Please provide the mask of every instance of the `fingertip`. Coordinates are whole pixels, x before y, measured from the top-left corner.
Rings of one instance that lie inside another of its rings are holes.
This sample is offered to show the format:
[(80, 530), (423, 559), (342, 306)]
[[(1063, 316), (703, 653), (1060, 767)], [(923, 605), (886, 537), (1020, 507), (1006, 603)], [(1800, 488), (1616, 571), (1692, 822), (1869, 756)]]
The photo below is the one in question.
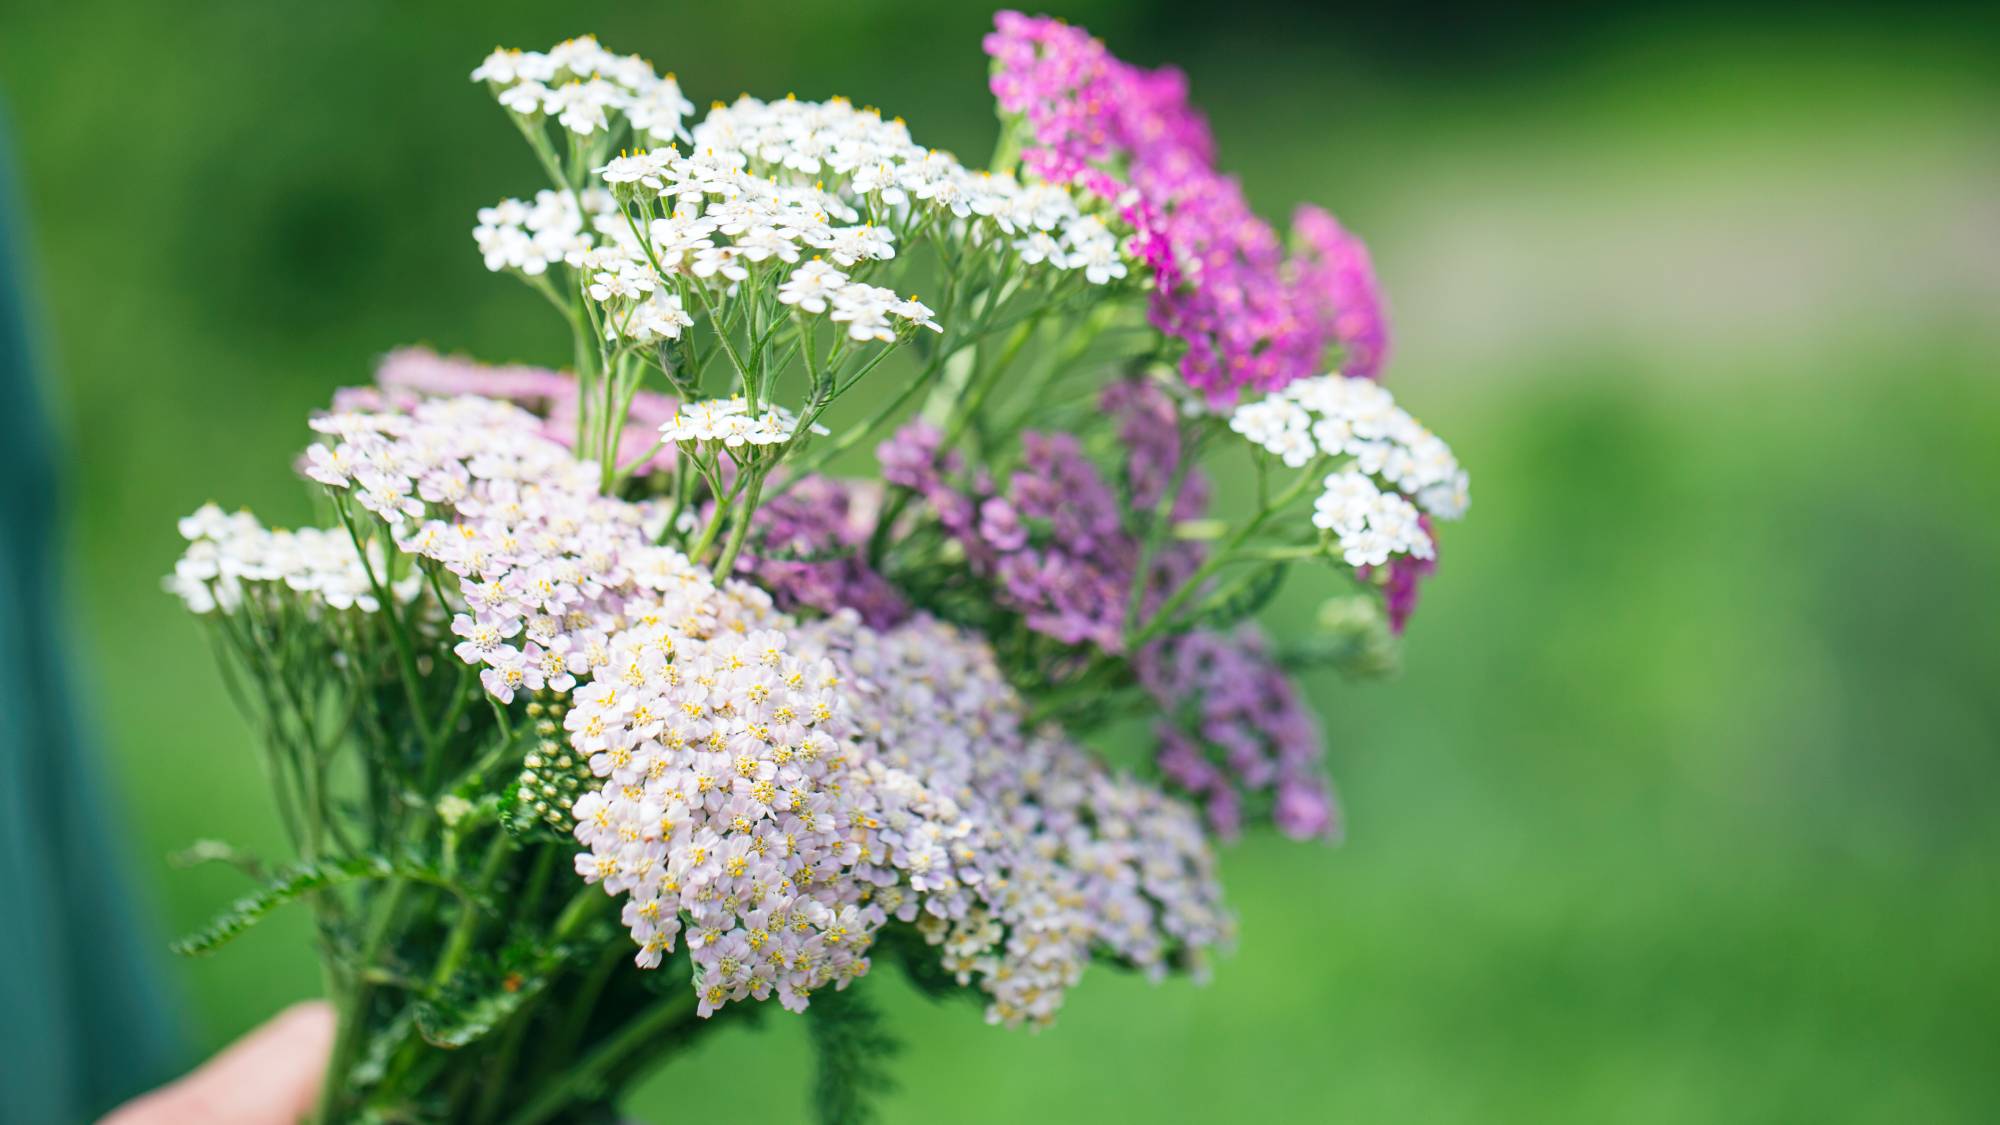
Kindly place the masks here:
[(99, 1125), (288, 1125), (309, 1112), (317, 1098), (335, 1034), (336, 1017), (328, 1003), (315, 1000), (290, 1005), (181, 1080), (117, 1109)]
[(321, 1043), (329, 1050), (336, 1031), (336, 1019), (331, 1005), (324, 1000), (314, 999), (293, 1003), (273, 1017), (258, 1034), (270, 1034), (301, 1043)]

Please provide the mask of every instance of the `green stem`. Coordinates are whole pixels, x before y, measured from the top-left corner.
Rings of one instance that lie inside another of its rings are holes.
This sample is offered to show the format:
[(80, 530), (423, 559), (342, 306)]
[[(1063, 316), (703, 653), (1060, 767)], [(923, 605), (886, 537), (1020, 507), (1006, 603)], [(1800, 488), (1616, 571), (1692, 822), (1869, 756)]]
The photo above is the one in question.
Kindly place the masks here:
[(1149, 573), (1153, 561), (1171, 523), (1172, 512), (1194, 459), (1194, 449), (1183, 451), (1166, 489), (1155, 505), (1150, 526), (1142, 545), (1138, 563), (1133, 573), (1132, 587), (1129, 593), (1124, 622), (1128, 626), (1140, 617), (1146, 592), (1150, 588)]
[(793, 475), (793, 479), (823, 468), (834, 459), (866, 438), (899, 412), (943, 365), (941, 356), (911, 380), (901, 391), (866, 420), (846, 432), (827, 445), (818, 447), (818, 451), (808, 463)]
[(645, 1048), (660, 1034), (688, 1017), (696, 1000), (691, 989), (662, 1001), (600, 1044), (508, 1119), (508, 1125), (539, 1125), (560, 1113), (581, 1094), (595, 1086), (612, 1070), (637, 1051)]
[(976, 376), (970, 391), (955, 408), (940, 444), (940, 452), (950, 449), (1000, 381), (999, 377), (1011, 364), (1032, 334), (1036, 322), (1032, 318), (1018, 326), (1010, 336), (992, 364)]
[[(523, 1041), (532, 1022), (524, 1012), (516, 1014), (505, 1031), (497, 1057), (492, 1065), (490, 1076), (502, 1076), (512, 1074)], [(471, 1119), (476, 1122), (492, 1121), (498, 1111), (501, 1100), (511, 1089), (510, 1083), (489, 1077), (481, 1094)]]
[(342, 1004), (338, 1016), (335, 1042), (330, 1054), (314, 1120), (324, 1125), (331, 1125), (349, 1084), (348, 1079), (360, 1048), (375, 987), (367, 978), (368, 972), (377, 962), (388, 942), (394, 920), (411, 885), (408, 879), (396, 876), (383, 893), (358, 962), (355, 985)]
[[(733, 338), (709, 297), (704, 286), (697, 284), (691, 286), (709, 319), (712, 328), (737, 371), (740, 379), (744, 385), (746, 396), (754, 396), (753, 384), (753, 377), (742, 356), (737, 352)], [(753, 412), (755, 408), (754, 397), (746, 403)]]
[(572, 936), (590, 921), (593, 908), (608, 898), (598, 887), (586, 885), (578, 890), (571, 898), (551, 928), (550, 945), (556, 945)]
[(574, 1055), (588, 1030), (599, 997), (613, 974), (627, 959), (629, 946), (621, 942), (611, 948), (604, 950), (574, 993), (563, 998), (565, 1007), (559, 1027), (552, 1036), (540, 1040), (538, 1044), (545, 1056), (556, 1063), (556, 1068), (559, 1073)]
[(658, 540), (662, 544), (675, 534), (680, 518), (688, 503), (692, 489), (693, 476), (689, 469), (687, 460), (684, 456), (676, 459), (674, 474), (674, 491), (673, 502)]
[(750, 470), (753, 474), (739, 512), (732, 527), (730, 536), (713, 570), (719, 582), (733, 573), (731, 569), (744, 541), (760, 499), (766, 474), (760, 470)]
[[(461, 906), (460, 913), (432, 976), (433, 987), (443, 985), (459, 970), (470, 950), (472, 940), (478, 931), (481, 909), (476, 898), (468, 898)], [(497, 829), (474, 886), (482, 892), (490, 888), (512, 851), (511, 841), (505, 829)]]
[(348, 508), (345, 494), (336, 490), (334, 497), (336, 510), (357, 552), (370, 585), (379, 601), (382, 615), (388, 622), (402, 672), (402, 680), (411, 710), (411, 719), (426, 745), (432, 740), (431, 729), (418, 686), (422, 678), (416, 666), (414, 652), (390, 587), (378, 579), (368, 558), (366, 548)]
[(698, 560), (714, 543), (730, 508), (729, 499), (717, 494), (715, 498), (716, 508), (705, 528), (688, 554), (690, 558)]
[(1127, 651), (1135, 651), (1145, 642), (1169, 626), (1180, 607), (1224, 565), (1231, 561), (1232, 554), (1274, 515), (1298, 499), (1311, 486), (1318, 483), (1320, 463), (1316, 462), (1272, 503), (1264, 507), (1223, 544), (1220, 549), (1211, 554), (1187, 580), (1166, 599), (1148, 623), (1136, 633), (1129, 635), (1126, 646)]

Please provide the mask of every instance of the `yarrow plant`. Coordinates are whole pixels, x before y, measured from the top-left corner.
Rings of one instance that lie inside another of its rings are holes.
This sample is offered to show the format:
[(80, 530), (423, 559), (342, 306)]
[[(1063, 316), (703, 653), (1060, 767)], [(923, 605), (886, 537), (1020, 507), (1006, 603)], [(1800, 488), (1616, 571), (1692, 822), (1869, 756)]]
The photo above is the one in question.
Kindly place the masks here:
[[(542, 52), (497, 50), (472, 72), (523, 135), (549, 185), (478, 210), (472, 238), (485, 264), (545, 297), (568, 330), (568, 369), (493, 366), (406, 348), (316, 416), (296, 470), (314, 486), (321, 526), (288, 531), (209, 505), (180, 522), (188, 546), (167, 584), (213, 630), (238, 699), (256, 723), (296, 861), (273, 873), (217, 843), (193, 851), (269, 878), (180, 948), (205, 953), (291, 899), (310, 905), (339, 1028), (318, 1120), (535, 1122), (605, 1118), (634, 1077), (711, 1026), (788, 1009), (812, 1021), (820, 1120), (862, 1120), (890, 1039), (857, 983), (893, 969), (935, 995), (970, 997), (993, 1024), (1045, 1028), (1092, 964), (1198, 977), (1232, 937), (1215, 847), (1265, 823), (1301, 841), (1341, 834), (1318, 728), (1295, 677), (1312, 664), (1382, 673), (1438, 554), (1438, 527), (1466, 511), (1468, 479), (1447, 448), (1375, 383), (1388, 345), (1368, 253), (1324, 211), (1302, 210), (1288, 251), (1223, 172), (1181, 75), (1122, 64), (1078, 27), (1003, 12), (986, 42), (1003, 129), (986, 170), (919, 144), (902, 121), (844, 101), (736, 99), (699, 117), (674, 78), (584, 37)], [(1253, 621), (1290, 572), (1307, 567), (1333, 585), (1314, 635), (1281, 645)], [(1150, 732), (1145, 753), (1121, 754), (1100, 732), (1130, 717)], [(1211, 505), (1217, 466), (1247, 495)]]

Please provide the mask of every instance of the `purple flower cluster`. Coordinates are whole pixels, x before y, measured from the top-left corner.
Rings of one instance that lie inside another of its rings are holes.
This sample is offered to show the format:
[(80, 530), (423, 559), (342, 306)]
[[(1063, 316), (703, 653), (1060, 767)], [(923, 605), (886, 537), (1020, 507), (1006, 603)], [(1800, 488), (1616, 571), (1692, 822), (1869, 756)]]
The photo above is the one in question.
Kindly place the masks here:
[(1329, 344), (1342, 346), (1344, 373), (1374, 377), (1388, 346), (1381, 302), (1365, 250), (1322, 210), (1303, 209), (1296, 222), (1300, 250), (1289, 259), (1275, 230), (1251, 210), (1238, 183), (1215, 167), (1215, 146), (1204, 116), (1189, 103), (1186, 76), (1171, 67), (1148, 71), (1117, 59), (1085, 30), (1055, 19), (1002, 11), (983, 46), (996, 63), (990, 86), (1004, 111), (1022, 114), (1036, 143), (1022, 154), (1027, 169), (1050, 182), (1072, 184), (1115, 204), (1136, 231), (1130, 250), (1154, 269), (1157, 281), (1150, 312), (1155, 327), (1186, 342), (1182, 376), (1218, 406), (1233, 404), (1245, 390), (1270, 391), (1322, 370)]
[[(1130, 378), (1111, 383), (1100, 396), (1099, 410), (1118, 421), (1118, 441), (1126, 450), (1124, 470), (1131, 506), (1136, 510), (1152, 510), (1165, 495), (1182, 461), (1182, 447), (1177, 408), (1171, 398), (1154, 383)], [(1193, 518), (1206, 506), (1206, 488), (1200, 478), (1194, 478), (1175, 500), (1177, 518)]]
[[(995, 580), (999, 604), (1021, 614), (1028, 628), (1070, 645), (1090, 645), (1110, 654), (1123, 653), (1133, 586), (1143, 582), (1140, 610), (1151, 611), (1201, 563), (1200, 547), (1173, 542), (1146, 560), (1140, 539), (1125, 523), (1127, 507), (1072, 433), (1023, 433), (1021, 462), (1002, 486), (982, 473), (963, 486), (951, 483), (961, 464), (955, 453), (940, 453), (938, 431), (919, 421), (899, 432), (877, 449), (886, 482), (914, 490), (930, 505), (944, 529), (962, 546), (973, 572)], [(1158, 388), (1131, 381), (1112, 384), (1100, 401), (1105, 411), (1119, 419), (1121, 444), (1129, 450), (1125, 469), (1134, 509), (1150, 509), (1160, 503), (1172, 481), (1181, 455), (1172, 404)], [(1172, 518), (1193, 518), (1206, 506), (1206, 487), (1199, 478), (1190, 478), (1173, 500)]]
[[(420, 398), (472, 395), (515, 403), (544, 417), (541, 435), (573, 449), (580, 406), (576, 379), (562, 372), (525, 365), (491, 365), (460, 357), (444, 356), (423, 347), (406, 347), (388, 353), (377, 368), (376, 387), (347, 387), (335, 393), (334, 410), (410, 410)], [(676, 400), (662, 394), (643, 390), (635, 392), (617, 449), (621, 467), (641, 457), (656, 444), (659, 426), (675, 416)], [(634, 470), (643, 473), (669, 468), (674, 454), (670, 446), (660, 449)]]
[(1244, 821), (1244, 797), (1271, 794), (1271, 818), (1281, 831), (1297, 840), (1339, 836), (1338, 805), (1320, 770), (1324, 747), (1316, 724), (1286, 672), (1273, 658), (1260, 631), (1247, 624), (1231, 632), (1196, 631), (1146, 646), (1136, 661), (1141, 684), (1156, 699), (1166, 716), (1155, 726), (1160, 743), (1156, 761), (1166, 779), (1202, 801), (1209, 824), (1220, 835), (1233, 838)]
[(887, 629), (909, 618), (909, 602), (866, 561), (865, 545), (875, 525), (876, 497), (862, 494), (866, 484), (813, 475), (797, 480), (779, 496), (767, 499), (755, 512), (751, 544), (739, 555), (735, 569), (771, 594), (779, 608), (789, 613), (808, 608), (828, 615), (850, 608), (871, 628)]

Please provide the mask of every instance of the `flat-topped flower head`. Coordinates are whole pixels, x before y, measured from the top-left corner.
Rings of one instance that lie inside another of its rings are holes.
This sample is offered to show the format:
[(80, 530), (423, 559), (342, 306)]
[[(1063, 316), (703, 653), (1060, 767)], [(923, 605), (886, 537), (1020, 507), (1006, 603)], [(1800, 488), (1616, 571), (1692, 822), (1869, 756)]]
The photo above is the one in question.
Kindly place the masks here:
[[(1019, 116), (1031, 142), (1023, 153), (1024, 166), (1049, 182), (1074, 186), (1114, 205), (1133, 232), (1127, 250), (1155, 275), (1151, 322), (1186, 345), (1179, 365), (1186, 382), (1219, 408), (1232, 405), (1247, 393), (1272, 391), (1321, 369), (1330, 345), (1344, 351), (1343, 371), (1373, 378), (1388, 348), (1381, 303), (1365, 248), (1321, 210), (1301, 209), (1294, 238), (1302, 244), (1289, 259), (1275, 230), (1252, 211), (1237, 182), (1215, 165), (1215, 145), (1204, 117), (1189, 102), (1186, 77), (1172, 68), (1150, 71), (1121, 62), (1084, 29), (1056, 19), (1002, 11), (983, 45), (994, 61), (991, 88), (1003, 111)], [(1108, 275), (1114, 264), (1104, 260), (1097, 268)]]
[(1342, 558), (1355, 568), (1379, 567), (1398, 555), (1424, 561), (1433, 558), (1434, 542), (1425, 515), (1449, 520), (1461, 518), (1469, 505), (1468, 477), (1443, 441), (1395, 404), (1392, 394), (1378, 384), (1363, 378), (1330, 374), (1293, 382), (1277, 394), (1237, 407), (1230, 416), (1231, 429), (1294, 469), (1317, 463), (1336, 467), (1326, 475), (1314, 509), (1313, 524), (1337, 538)]
[(369, 614), (379, 611), (384, 588), (399, 603), (411, 602), (420, 594), (421, 575), (410, 575), (378, 586), (377, 577), (387, 575), (385, 546), (378, 536), (365, 540), (365, 555), (343, 529), (268, 529), (248, 512), (228, 514), (210, 503), (180, 522), (180, 531), (190, 544), (164, 585), (195, 614), (234, 615), (247, 599), (297, 606), (310, 616), (351, 611)]
[(1201, 802), (1212, 830), (1226, 838), (1235, 836), (1250, 815), (1249, 806), (1263, 806), (1279, 830), (1294, 839), (1336, 838), (1341, 834), (1337, 802), (1323, 775), (1324, 747), (1319, 728), (1298, 689), (1274, 655), (1270, 641), (1252, 625), (1228, 630), (1199, 630), (1157, 642), (1141, 653), (1136, 667), (1143, 687), (1160, 703), (1161, 714), (1155, 723), (1157, 765), (1167, 782)]
[[(776, 405), (767, 405), (752, 414), (747, 401), (739, 397), (685, 403), (659, 429), (663, 439), (671, 443), (696, 446), (709, 443), (731, 450), (776, 446), (790, 441), (799, 430), (801, 420), (790, 411)], [(814, 426), (813, 433), (828, 433), (824, 427)]]
[(470, 74), (473, 81), (486, 83), (502, 106), (528, 119), (553, 118), (567, 131), (586, 137), (611, 130), (615, 119), (623, 119), (635, 134), (661, 144), (687, 137), (682, 121), (695, 110), (672, 75), (660, 76), (639, 56), (620, 56), (603, 48), (593, 36), (567, 40), (544, 52), (497, 48)]

